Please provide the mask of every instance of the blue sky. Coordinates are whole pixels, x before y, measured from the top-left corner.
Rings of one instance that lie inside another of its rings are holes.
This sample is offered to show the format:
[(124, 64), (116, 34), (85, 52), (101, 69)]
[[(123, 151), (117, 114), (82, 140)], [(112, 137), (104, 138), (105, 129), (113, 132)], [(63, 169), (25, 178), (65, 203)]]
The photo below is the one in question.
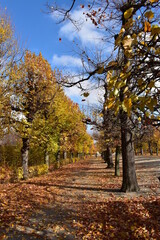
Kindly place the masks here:
[(22, 43), (23, 41), (23, 45), (32, 51), (38, 53), (41, 51), (44, 57), (50, 62), (55, 53), (60, 54), (64, 54), (65, 50), (59, 42), (58, 33), (59, 26), (56, 25), (50, 16), (42, 12), (45, 8), (46, 0), (3, 0), (1, 4), (2, 8), (7, 8), (7, 12), (11, 19), (12, 23), (15, 27), (15, 33), (20, 39)]
[[(103, 33), (99, 33), (94, 27), (91, 23), (85, 22), (80, 32), (75, 31), (74, 26), (70, 23), (56, 24), (57, 17), (43, 13), (46, 9), (45, 5), (48, 0), (4, 0), (0, 3), (1, 9), (7, 8), (7, 13), (11, 18), (12, 25), (15, 26), (15, 32), (19, 39), (23, 47), (24, 47), (38, 54), (40, 51), (44, 57), (49, 61), (53, 69), (56, 67), (65, 71), (70, 71), (74, 73), (81, 64), (80, 58), (73, 51), (73, 40), (78, 41), (80, 45), (84, 48), (87, 46), (94, 47), (99, 46)], [(81, 91), (76, 87), (65, 90), (66, 94), (74, 101), (81, 103), (82, 97), (80, 97)], [(77, 0), (77, 5), (72, 14), (73, 18), (84, 18), (83, 13), (84, 9), (79, 6), (82, 1)], [(90, 95), (87, 99), (85, 103), (89, 102), (92, 104), (97, 102), (99, 93), (96, 91), (92, 91)], [(65, 1), (57, 0), (58, 4), (70, 4), (72, 0)], [(61, 42), (59, 42), (59, 38), (63, 38)], [(51, 4), (52, 0), (49, 1)]]

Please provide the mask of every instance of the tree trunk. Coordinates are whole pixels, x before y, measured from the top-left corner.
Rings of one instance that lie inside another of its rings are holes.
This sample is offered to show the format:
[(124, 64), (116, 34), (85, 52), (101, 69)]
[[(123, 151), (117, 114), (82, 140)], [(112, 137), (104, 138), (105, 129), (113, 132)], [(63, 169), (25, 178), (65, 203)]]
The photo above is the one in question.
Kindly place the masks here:
[(22, 138), (22, 142), (23, 144), (21, 149), (22, 159), (23, 177), (23, 179), (28, 179), (28, 162), (29, 146), (29, 138)]
[(107, 168), (113, 168), (114, 164), (113, 163), (112, 155), (112, 151), (110, 147), (108, 145), (107, 148), (104, 152), (104, 160), (107, 164)]
[(116, 150), (115, 159), (115, 176), (120, 176), (119, 164), (120, 152), (120, 146), (116, 146)]
[(140, 150), (140, 154), (143, 155), (143, 147), (141, 145)]
[(57, 168), (61, 167), (60, 166), (60, 151), (59, 149), (56, 155)]
[(66, 159), (67, 157), (67, 152), (65, 150), (63, 153), (63, 159)]
[(107, 164), (108, 164), (107, 168), (113, 168), (114, 164), (113, 165), (112, 151), (110, 147), (107, 147), (107, 156), (108, 160), (107, 158)]
[(45, 152), (45, 163), (48, 167), (49, 169), (49, 155), (47, 149)]
[(149, 140), (148, 145), (150, 155), (153, 155), (152, 147), (151, 146), (151, 142)]
[(139, 189), (137, 181), (135, 166), (134, 146), (133, 138), (133, 134), (131, 129), (129, 117), (128, 117), (127, 113), (122, 110), (121, 115), (121, 133), (122, 147), (122, 151), (123, 169), (123, 179), (121, 191), (126, 192), (137, 192)]
[(156, 142), (156, 154), (158, 157), (158, 144)]

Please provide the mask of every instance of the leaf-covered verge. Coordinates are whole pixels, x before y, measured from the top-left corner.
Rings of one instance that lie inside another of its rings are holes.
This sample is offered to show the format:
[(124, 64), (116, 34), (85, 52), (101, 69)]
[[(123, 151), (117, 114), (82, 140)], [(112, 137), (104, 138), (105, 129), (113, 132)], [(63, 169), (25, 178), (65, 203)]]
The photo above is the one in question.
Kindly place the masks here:
[(160, 235), (160, 194), (159, 182), (157, 176), (159, 173), (158, 167), (160, 162), (157, 157), (138, 157), (136, 163), (138, 180), (142, 190), (138, 193), (120, 193), (121, 179), (114, 176), (114, 170), (108, 169), (101, 159), (84, 160), (74, 164), (70, 164), (46, 175), (18, 183), (9, 183), (0, 185), (0, 233), (1, 239), (96, 239), (159, 239)]

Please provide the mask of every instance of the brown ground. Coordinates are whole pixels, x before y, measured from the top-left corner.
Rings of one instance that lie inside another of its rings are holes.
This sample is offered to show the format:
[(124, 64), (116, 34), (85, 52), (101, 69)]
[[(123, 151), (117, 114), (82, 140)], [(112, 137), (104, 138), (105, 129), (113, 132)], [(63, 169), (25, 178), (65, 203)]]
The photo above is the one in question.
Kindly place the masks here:
[(83, 160), (78, 163), (68, 165), (47, 175), (28, 180), (24, 182), (0, 185), (0, 239), (20, 240), (27, 239), (94, 239), (98, 240), (107, 239), (160, 239), (160, 184), (157, 177), (160, 176), (160, 158), (156, 157), (142, 157), (138, 156), (136, 160), (137, 176), (139, 185), (141, 189), (139, 193), (123, 193), (119, 192), (122, 179), (114, 176), (114, 169), (106, 169), (106, 164), (100, 159)]

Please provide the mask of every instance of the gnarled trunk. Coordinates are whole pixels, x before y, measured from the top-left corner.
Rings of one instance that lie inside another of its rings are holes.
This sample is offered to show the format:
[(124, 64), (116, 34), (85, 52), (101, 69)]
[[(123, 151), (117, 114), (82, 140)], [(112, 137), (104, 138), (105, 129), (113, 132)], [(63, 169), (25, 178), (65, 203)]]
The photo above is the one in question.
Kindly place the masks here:
[(130, 120), (126, 112), (122, 111), (121, 114), (121, 132), (122, 150), (123, 169), (123, 179), (121, 191), (126, 192), (135, 192), (139, 190), (138, 184), (137, 181), (135, 166), (134, 144), (133, 139), (133, 134), (131, 128)]
[(23, 179), (28, 179), (28, 162), (29, 146), (29, 138), (22, 138), (22, 142), (23, 144), (21, 149), (22, 159), (23, 177)]

